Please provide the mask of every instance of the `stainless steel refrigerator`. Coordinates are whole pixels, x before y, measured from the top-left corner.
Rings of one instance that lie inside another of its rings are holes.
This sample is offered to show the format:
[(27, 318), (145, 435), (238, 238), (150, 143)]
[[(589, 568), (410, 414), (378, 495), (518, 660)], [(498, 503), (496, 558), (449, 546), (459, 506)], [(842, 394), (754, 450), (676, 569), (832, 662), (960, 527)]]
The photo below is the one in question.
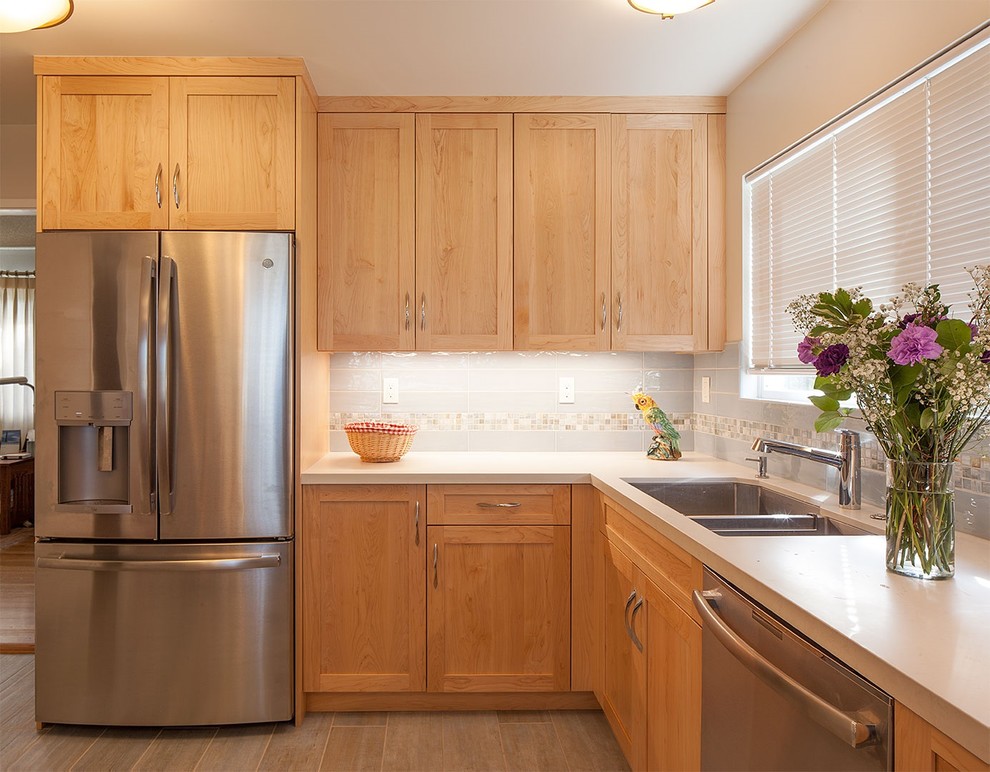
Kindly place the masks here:
[(293, 715), (292, 235), (282, 233), (180, 232), (62, 232), (37, 235), (36, 603), (36, 719), (40, 722), (109, 725), (198, 725), (287, 720)]

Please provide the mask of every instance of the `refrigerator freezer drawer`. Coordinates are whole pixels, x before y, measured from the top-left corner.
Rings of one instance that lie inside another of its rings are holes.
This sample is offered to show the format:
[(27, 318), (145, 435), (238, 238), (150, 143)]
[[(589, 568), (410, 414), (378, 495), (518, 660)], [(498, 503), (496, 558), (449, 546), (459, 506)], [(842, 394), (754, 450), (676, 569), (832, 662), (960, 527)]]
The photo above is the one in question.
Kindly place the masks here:
[(292, 542), (162, 545), (37, 543), (36, 544), (37, 629), (36, 658), (36, 719), (40, 722), (77, 724), (155, 726), (247, 723), (288, 720), (293, 716), (292, 613)]

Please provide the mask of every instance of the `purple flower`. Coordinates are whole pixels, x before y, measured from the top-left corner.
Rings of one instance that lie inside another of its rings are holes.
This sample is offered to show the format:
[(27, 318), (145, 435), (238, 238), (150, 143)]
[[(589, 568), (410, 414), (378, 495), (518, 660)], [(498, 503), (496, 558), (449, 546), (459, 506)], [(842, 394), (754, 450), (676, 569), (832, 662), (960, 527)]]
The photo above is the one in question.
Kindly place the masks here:
[(913, 312), (912, 314), (907, 314), (898, 322), (898, 327), (903, 330), (910, 324), (914, 323), (921, 315)]
[(968, 322), (968, 326), (971, 332), (971, 340), (977, 336), (979, 332), (979, 328), (977, 324), (973, 322)]
[(936, 341), (937, 333), (929, 327), (917, 325), (911, 325), (891, 340), (891, 347), (887, 356), (899, 365), (908, 365), (914, 363), (919, 363), (925, 359), (937, 359), (944, 349)]
[(819, 376), (823, 377), (827, 377), (839, 372), (848, 359), (849, 349), (845, 344), (834, 344), (824, 349), (818, 356), (814, 363)]
[(799, 361), (805, 364), (814, 364), (818, 356), (814, 353), (814, 348), (820, 344), (820, 339), (806, 336), (797, 346), (797, 353)]
[(990, 350), (987, 350), (982, 353), (980, 361), (985, 364), (990, 365)]

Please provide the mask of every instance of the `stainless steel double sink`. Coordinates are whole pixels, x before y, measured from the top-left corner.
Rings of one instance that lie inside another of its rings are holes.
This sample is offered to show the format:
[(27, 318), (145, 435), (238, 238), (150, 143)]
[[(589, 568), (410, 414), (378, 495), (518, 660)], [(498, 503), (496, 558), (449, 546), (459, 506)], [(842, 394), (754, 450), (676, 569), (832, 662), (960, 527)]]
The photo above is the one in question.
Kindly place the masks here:
[(729, 536), (838, 535), (867, 535), (867, 531), (822, 515), (818, 507), (795, 498), (764, 488), (758, 484), (723, 480), (662, 480), (624, 479), (629, 484), (717, 534)]

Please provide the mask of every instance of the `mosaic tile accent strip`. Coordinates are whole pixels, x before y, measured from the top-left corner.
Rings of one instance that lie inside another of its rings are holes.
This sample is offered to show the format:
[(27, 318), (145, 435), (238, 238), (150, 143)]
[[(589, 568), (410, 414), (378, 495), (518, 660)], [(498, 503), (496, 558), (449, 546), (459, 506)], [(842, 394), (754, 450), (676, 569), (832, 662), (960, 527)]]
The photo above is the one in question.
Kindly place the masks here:
[[(330, 416), (330, 430), (342, 430), (347, 423), (358, 421), (384, 421), (417, 425), (421, 430), (442, 431), (644, 431), (645, 425), (638, 415), (630, 413), (544, 413), (531, 414), (466, 412), (462, 413), (391, 413), (383, 414), (359, 413), (335, 413)], [(680, 414), (675, 413), (669, 416), (678, 430), (687, 431), (693, 428), (694, 413)]]

